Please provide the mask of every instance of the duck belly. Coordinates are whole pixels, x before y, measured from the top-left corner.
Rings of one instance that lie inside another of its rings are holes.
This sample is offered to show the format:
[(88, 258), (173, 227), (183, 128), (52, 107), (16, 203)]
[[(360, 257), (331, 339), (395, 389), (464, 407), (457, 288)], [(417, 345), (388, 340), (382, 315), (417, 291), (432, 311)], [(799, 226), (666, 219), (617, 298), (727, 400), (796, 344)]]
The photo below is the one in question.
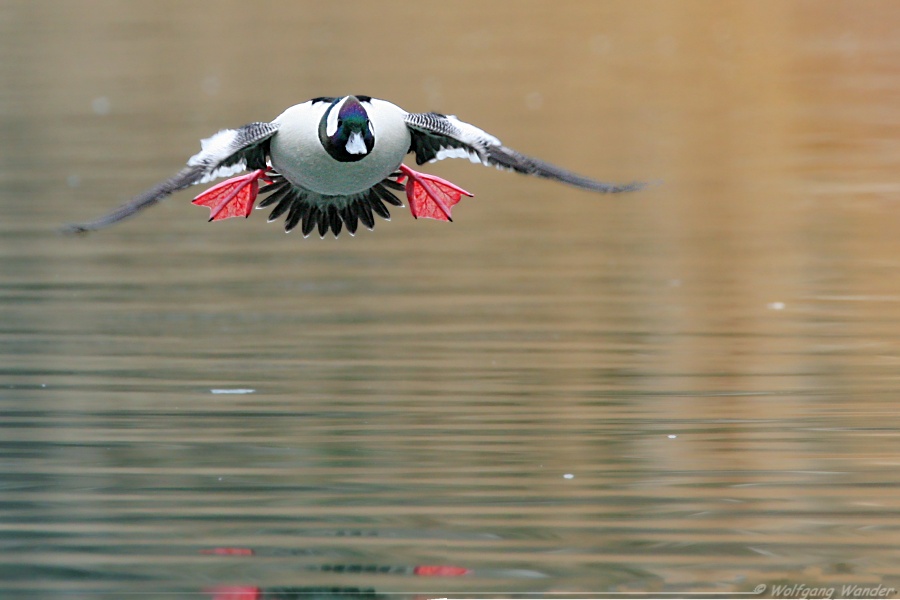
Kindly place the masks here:
[(319, 123), (329, 106), (328, 102), (308, 102), (292, 106), (274, 120), (280, 127), (270, 142), (270, 155), (273, 168), (298, 187), (327, 196), (343, 196), (363, 192), (383, 180), (396, 170), (409, 150), (411, 141), (409, 131), (404, 120), (405, 112), (400, 107), (382, 100), (373, 99), (362, 103), (368, 114), (375, 141), (372, 151), (362, 159), (354, 162), (340, 162), (331, 157), (323, 147), (318, 136)]

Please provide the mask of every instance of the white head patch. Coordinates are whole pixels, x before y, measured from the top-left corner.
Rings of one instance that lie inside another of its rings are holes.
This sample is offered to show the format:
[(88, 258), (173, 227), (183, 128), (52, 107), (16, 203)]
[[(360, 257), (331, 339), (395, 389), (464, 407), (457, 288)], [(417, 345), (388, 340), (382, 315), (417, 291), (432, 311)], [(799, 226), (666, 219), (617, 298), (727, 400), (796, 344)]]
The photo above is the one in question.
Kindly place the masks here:
[(349, 97), (345, 97), (331, 107), (326, 122), (326, 135), (330, 137), (334, 136), (338, 128), (339, 115), (343, 105)]
[(358, 155), (361, 154), (366, 154), (368, 150), (362, 135), (358, 132), (352, 132), (346, 145), (346, 153)]

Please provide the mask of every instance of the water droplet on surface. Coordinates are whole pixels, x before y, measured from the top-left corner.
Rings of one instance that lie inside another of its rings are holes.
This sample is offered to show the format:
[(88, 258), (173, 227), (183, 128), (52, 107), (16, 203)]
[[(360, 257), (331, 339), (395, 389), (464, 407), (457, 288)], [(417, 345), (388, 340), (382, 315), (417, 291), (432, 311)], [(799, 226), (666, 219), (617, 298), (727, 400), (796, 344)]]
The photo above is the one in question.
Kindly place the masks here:
[(93, 112), (98, 115), (106, 115), (110, 113), (111, 107), (111, 103), (108, 97), (100, 96), (92, 100), (91, 105)]
[(525, 104), (528, 109), (533, 110), (539, 110), (543, 105), (543, 98), (542, 93), (535, 91), (528, 93), (525, 97)]

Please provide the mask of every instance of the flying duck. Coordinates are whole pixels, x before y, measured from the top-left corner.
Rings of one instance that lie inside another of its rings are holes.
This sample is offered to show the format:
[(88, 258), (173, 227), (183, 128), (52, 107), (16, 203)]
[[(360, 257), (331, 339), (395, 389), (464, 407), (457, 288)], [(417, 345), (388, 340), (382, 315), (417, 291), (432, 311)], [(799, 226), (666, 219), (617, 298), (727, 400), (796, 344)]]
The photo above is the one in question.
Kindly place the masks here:
[(388, 206), (404, 206), (394, 192), (404, 191), (412, 216), (451, 221), (451, 208), (469, 192), (441, 178), (413, 170), (402, 162), (407, 153), (415, 153), (417, 165), (447, 158), (468, 158), (473, 162), (566, 183), (584, 189), (604, 193), (616, 193), (641, 189), (643, 182), (620, 185), (599, 182), (517, 152), (503, 145), (498, 138), (453, 116), (436, 113), (410, 113), (389, 102), (367, 96), (318, 97), (289, 108), (271, 122), (255, 122), (236, 129), (225, 129), (201, 141), (201, 149), (178, 174), (137, 196), (114, 211), (91, 222), (69, 226), (75, 232), (103, 228), (128, 217), (181, 189), (245, 171), (249, 172), (217, 184), (196, 197), (192, 203), (210, 208), (210, 222), (238, 216), (249, 217), (259, 194), (265, 195), (256, 208), (272, 207), (269, 223), (285, 215), (284, 229), (288, 232), (299, 227), (305, 238), (315, 229), (322, 238), (330, 230), (336, 237), (344, 227), (352, 236), (360, 223), (372, 230), (376, 215), (389, 220)]

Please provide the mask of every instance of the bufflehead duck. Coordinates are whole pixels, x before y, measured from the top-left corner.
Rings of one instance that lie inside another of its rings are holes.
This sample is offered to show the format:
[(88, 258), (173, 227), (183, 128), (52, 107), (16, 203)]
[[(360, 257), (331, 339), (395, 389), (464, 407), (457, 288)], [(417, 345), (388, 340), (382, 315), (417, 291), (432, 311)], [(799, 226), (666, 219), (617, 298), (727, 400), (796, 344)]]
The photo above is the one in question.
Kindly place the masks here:
[(256, 208), (274, 206), (269, 216), (269, 223), (285, 215), (285, 232), (299, 226), (305, 237), (315, 229), (323, 238), (330, 229), (336, 237), (344, 227), (354, 235), (360, 222), (371, 230), (374, 226), (374, 214), (389, 219), (387, 205), (404, 206), (394, 192), (404, 190), (412, 216), (450, 221), (452, 207), (470, 193), (444, 179), (416, 171), (401, 163), (408, 152), (415, 152), (417, 165), (447, 158), (468, 158), (473, 162), (566, 183), (583, 189), (605, 193), (631, 192), (644, 186), (643, 182), (620, 185), (599, 182), (521, 154), (503, 145), (498, 138), (453, 116), (434, 113), (410, 113), (389, 102), (367, 96), (321, 97), (290, 107), (270, 123), (255, 122), (236, 129), (225, 129), (201, 141), (201, 151), (190, 158), (181, 172), (141, 194), (114, 211), (94, 221), (70, 226), (74, 232), (103, 228), (128, 217), (181, 189), (248, 170), (250, 172), (224, 181), (197, 196), (192, 203), (210, 208), (210, 221), (249, 215), (259, 194), (266, 194)]

